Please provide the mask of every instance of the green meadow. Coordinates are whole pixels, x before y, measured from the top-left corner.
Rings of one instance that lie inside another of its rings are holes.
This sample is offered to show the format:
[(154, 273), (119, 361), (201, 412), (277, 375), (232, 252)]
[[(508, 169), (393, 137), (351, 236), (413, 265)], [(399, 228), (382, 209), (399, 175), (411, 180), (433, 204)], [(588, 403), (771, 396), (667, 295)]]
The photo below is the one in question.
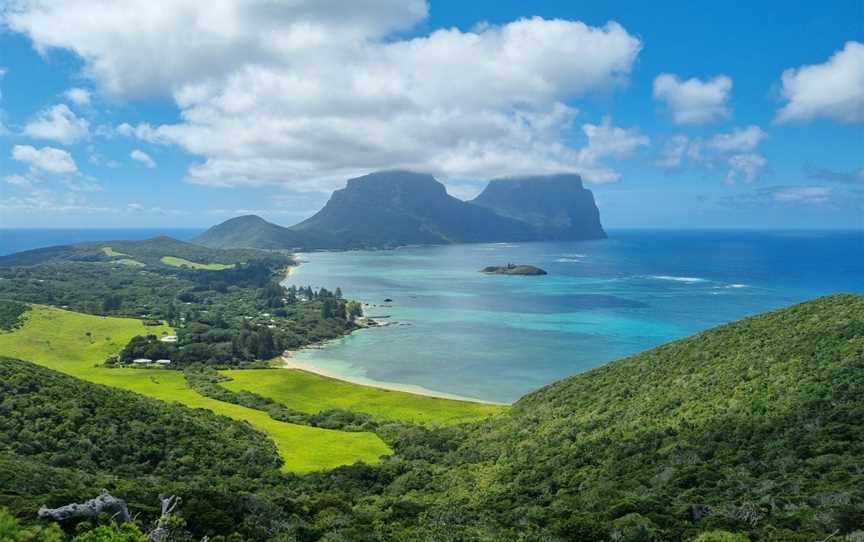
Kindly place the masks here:
[(34, 306), (24, 315), (25, 324), (12, 332), (0, 332), (0, 355), (27, 360), (90, 382), (122, 388), (168, 402), (177, 402), (189, 407), (209, 409), (215, 413), (248, 423), (268, 435), (275, 442), (284, 461), (283, 471), (301, 473), (327, 469), (359, 461), (374, 463), (392, 451), (377, 435), (367, 432), (341, 432), (281, 422), (272, 419), (264, 412), (204, 397), (188, 387), (184, 375), (178, 371), (159, 369), (110, 369), (98, 367), (107, 357), (117, 354), (134, 335), (174, 333), (169, 326), (144, 326), (142, 320), (94, 316), (43, 306)]
[(112, 247), (108, 246), (103, 246), (105, 247), (101, 247), (101, 250), (106, 256), (111, 257), (118, 257), (127, 256), (127, 254), (115, 251)]
[(234, 264), (208, 263), (210, 264), (194, 262), (183, 258), (171, 256), (163, 256), (160, 260), (163, 264), (175, 267), (184, 267), (192, 269), (218, 271), (233, 268)]
[(501, 411), (503, 406), (432, 397), (360, 385), (321, 376), (300, 370), (290, 369), (245, 369), (220, 372), (233, 380), (220, 383), (224, 387), (233, 391), (247, 391), (276, 400), (293, 409), (312, 414), (328, 409), (342, 409), (366, 413), (380, 420), (396, 420), (422, 424), (448, 425), (479, 420)]

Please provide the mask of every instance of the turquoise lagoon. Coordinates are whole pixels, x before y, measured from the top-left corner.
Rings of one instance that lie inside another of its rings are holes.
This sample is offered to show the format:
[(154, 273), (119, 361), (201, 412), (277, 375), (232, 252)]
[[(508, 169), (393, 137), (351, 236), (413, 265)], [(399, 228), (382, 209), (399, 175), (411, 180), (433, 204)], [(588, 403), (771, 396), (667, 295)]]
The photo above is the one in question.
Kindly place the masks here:
[[(531, 391), (562, 378), (735, 319), (835, 292), (864, 292), (864, 233), (852, 231), (612, 231), (608, 240), (586, 242), (479, 244), (403, 248), (398, 250), (307, 253), (300, 256), (303, 263), (285, 283), (334, 289), (341, 286), (345, 296), (367, 302), (366, 315), (390, 318), (399, 324), (358, 332), (318, 348), (297, 353), (298, 361), (353, 379), (416, 386), (440, 392), (493, 401), (510, 402)], [(480, 267), (510, 263), (542, 266), (550, 275), (537, 277), (483, 275)]]

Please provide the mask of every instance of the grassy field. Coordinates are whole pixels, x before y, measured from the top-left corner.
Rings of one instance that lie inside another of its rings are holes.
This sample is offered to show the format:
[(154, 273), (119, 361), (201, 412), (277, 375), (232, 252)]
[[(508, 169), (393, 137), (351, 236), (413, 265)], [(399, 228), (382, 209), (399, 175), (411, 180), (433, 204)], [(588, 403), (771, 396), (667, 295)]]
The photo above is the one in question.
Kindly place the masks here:
[(431, 397), (359, 385), (292, 369), (223, 370), (224, 375), (233, 379), (220, 384), (233, 391), (244, 390), (271, 398), (299, 411), (313, 413), (326, 409), (337, 408), (367, 413), (378, 419), (402, 420), (417, 423), (447, 425), (478, 420), (501, 411), (502, 406)]
[(160, 260), (163, 264), (175, 267), (186, 267), (191, 269), (212, 270), (218, 271), (233, 268), (233, 264), (210, 263), (210, 264), (199, 263), (173, 256), (163, 256)]
[(115, 260), (112, 262), (134, 267), (145, 267), (145, 264), (136, 260), (128, 258), (123, 258), (121, 259)]
[(127, 256), (127, 254), (115, 251), (112, 247), (108, 246), (103, 246), (105, 247), (101, 247), (101, 250), (106, 256), (111, 257), (118, 257)]
[(107, 369), (94, 366), (117, 352), (135, 335), (174, 333), (168, 326), (146, 327), (140, 320), (93, 316), (47, 307), (36, 306), (25, 314), (25, 326), (12, 332), (0, 332), (0, 354), (30, 361), (91, 382), (127, 389), (147, 396), (196, 408), (204, 408), (237, 420), (245, 421), (273, 438), (285, 463), (282, 470), (300, 473), (331, 468), (360, 461), (373, 463), (390, 451), (386, 444), (374, 433), (348, 433), (279, 422), (271, 418), (264, 412), (203, 397), (189, 388), (181, 372), (161, 369)]

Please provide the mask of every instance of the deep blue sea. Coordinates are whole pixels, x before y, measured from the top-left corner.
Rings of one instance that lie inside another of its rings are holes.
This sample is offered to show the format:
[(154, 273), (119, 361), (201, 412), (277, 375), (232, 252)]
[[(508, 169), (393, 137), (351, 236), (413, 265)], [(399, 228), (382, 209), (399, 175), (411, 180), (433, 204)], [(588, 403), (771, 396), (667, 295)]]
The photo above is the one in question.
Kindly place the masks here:
[[(289, 280), (292, 284), (343, 288), (344, 295), (375, 305), (365, 308), (368, 316), (387, 316), (403, 324), (360, 331), (323, 347), (298, 353), (297, 360), (354, 379), (421, 386), (431, 390), (506, 403), (556, 380), (732, 320), (835, 292), (864, 292), (864, 232), (644, 231), (611, 231), (608, 240), (590, 242), (478, 244), (377, 251), (302, 254), (304, 262)], [(477, 272), (481, 267), (511, 263), (536, 265), (550, 272), (544, 277), (488, 276)]]
[(188, 240), (203, 232), (203, 229), (151, 228), (129, 229), (0, 229), (0, 255), (4, 255), (31, 249), (57, 245), (63, 245), (91, 241), (116, 240), (140, 240), (165, 235), (182, 240)]

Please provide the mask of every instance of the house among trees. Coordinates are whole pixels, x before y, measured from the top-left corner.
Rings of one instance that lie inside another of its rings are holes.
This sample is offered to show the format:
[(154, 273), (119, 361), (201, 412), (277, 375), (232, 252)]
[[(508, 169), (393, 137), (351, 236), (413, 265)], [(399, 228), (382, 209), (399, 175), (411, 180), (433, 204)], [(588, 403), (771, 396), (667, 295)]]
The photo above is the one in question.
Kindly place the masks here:
[(148, 364), (152, 363), (152, 359), (146, 358), (137, 358), (132, 360), (133, 365), (134, 364)]
[(166, 343), (175, 343), (178, 341), (178, 337), (175, 335), (168, 335), (160, 338), (160, 341)]

